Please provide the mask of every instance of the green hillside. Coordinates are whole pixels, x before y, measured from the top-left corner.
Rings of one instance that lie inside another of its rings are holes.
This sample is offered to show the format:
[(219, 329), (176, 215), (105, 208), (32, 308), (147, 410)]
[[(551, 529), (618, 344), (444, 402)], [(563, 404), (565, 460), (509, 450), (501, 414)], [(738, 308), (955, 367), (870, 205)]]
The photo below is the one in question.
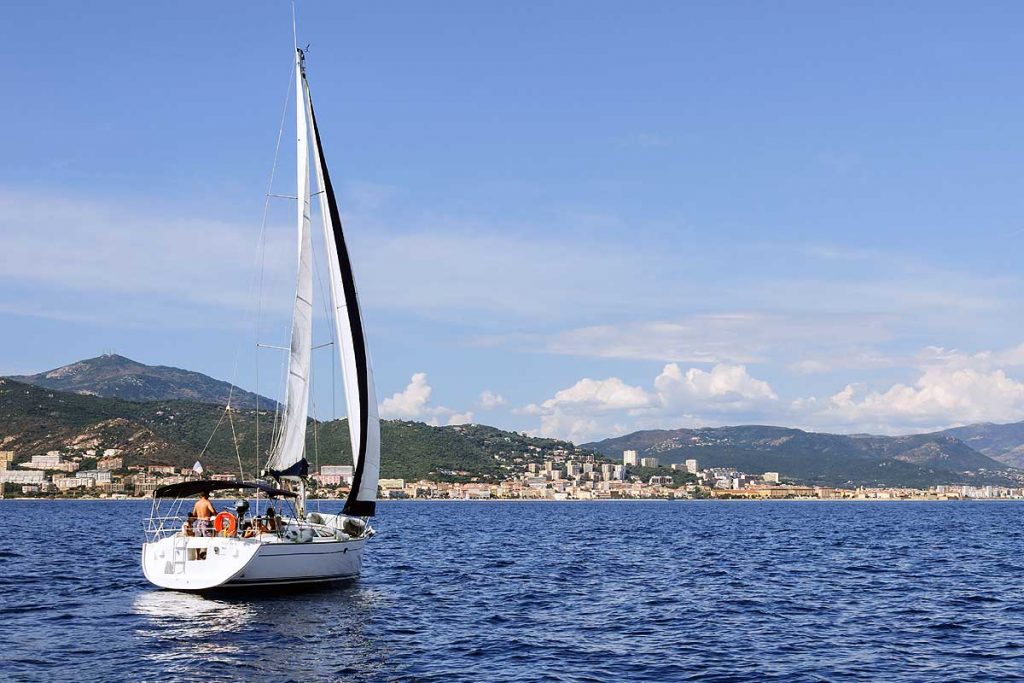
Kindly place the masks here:
[[(250, 410), (225, 411), (222, 406), (191, 401), (161, 401), (139, 402), (52, 391), (8, 379), (0, 381), (0, 449), (16, 451), (16, 462), (27, 461), (32, 455), (53, 450), (82, 453), (89, 449), (122, 449), (128, 464), (191, 466), (199, 458), (210, 472), (238, 472), (240, 455), (246, 477), (256, 473), (256, 411)], [(556, 440), (530, 437), (481, 425), (435, 427), (418, 422), (382, 421), (382, 476), (409, 479), (428, 477), (435, 479), (495, 478), (515, 459), (539, 463), (555, 449), (574, 449), (572, 444)], [(311, 465), (352, 464), (346, 419), (310, 424), (306, 449)], [(260, 463), (265, 462), (274, 420), (273, 412), (260, 411)]]

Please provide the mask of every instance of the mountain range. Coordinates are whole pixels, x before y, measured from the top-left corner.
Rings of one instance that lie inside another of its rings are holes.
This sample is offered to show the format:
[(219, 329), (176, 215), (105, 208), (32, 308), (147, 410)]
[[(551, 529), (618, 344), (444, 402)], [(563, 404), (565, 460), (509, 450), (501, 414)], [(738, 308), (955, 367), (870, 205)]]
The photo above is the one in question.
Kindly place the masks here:
[[(230, 396), (232, 406), (240, 408), (257, 408), (257, 395), (200, 373), (167, 366), (150, 366), (116, 354), (106, 354), (93, 358), (84, 360), (33, 375), (13, 376), (9, 379), (50, 389), (109, 398), (118, 398), (133, 401), (189, 400), (226, 405)], [(275, 401), (260, 396), (259, 406), (273, 409)]]
[[(200, 454), (211, 467), (223, 472), (237, 469), (240, 453), (247, 472), (254, 469), (258, 421), (261, 458), (265, 458), (276, 403), (259, 396), (260, 413), (255, 412), (257, 395), (203, 374), (171, 367), (146, 365), (118, 355), (108, 354), (38, 374), (0, 379), (0, 449), (17, 451), (19, 461), (34, 453), (73, 448), (121, 448), (137, 463), (189, 466)], [(773, 426), (753, 426), (643, 431), (583, 445), (584, 449), (618, 461), (625, 449), (637, 450), (641, 456), (657, 456), (663, 465), (696, 458), (701, 467), (730, 467), (752, 473), (774, 471), (793, 482), (834, 486), (923, 486), (952, 483), (1017, 483), (1024, 473), (1014, 468), (1024, 466), (1024, 422), (1010, 424), (977, 424), (929, 434), (894, 436), (824, 434)], [(535, 461), (558, 449), (572, 449), (568, 442), (528, 436), (483, 425), (435, 427), (421, 423), (395, 420), (382, 422), (382, 475), (388, 477), (497, 477), (516, 458)], [(346, 420), (311, 423), (308, 446), (312, 464), (344, 464), (351, 461)], [(232, 410), (224, 411), (230, 393)]]
[(700, 467), (729, 467), (752, 473), (777, 470), (783, 479), (802, 483), (832, 486), (927, 486), (946, 483), (1012, 483), (1020, 480), (1024, 473), (978, 451), (953, 434), (941, 433), (904, 436), (842, 435), (808, 432), (798, 429), (753, 425), (732, 427), (666, 430), (647, 430), (583, 445), (611, 457), (621, 456), (623, 450), (636, 450), (641, 457), (658, 457), (661, 463), (680, 463), (688, 459), (696, 459)]

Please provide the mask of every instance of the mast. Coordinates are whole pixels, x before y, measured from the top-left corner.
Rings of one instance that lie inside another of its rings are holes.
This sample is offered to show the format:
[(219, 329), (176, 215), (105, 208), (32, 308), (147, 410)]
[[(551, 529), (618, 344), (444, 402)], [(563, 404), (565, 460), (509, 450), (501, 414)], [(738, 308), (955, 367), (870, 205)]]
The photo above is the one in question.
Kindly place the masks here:
[(343, 374), (354, 469), (352, 487), (342, 513), (357, 516), (372, 516), (375, 512), (380, 460), (380, 430), (377, 402), (355, 282), (336, 199), (326, 162), (307, 82), (303, 71), (306, 101), (317, 182), (324, 240), (326, 245), (335, 339)]
[(268, 461), (267, 472), (276, 479), (283, 477), (305, 477), (308, 472), (308, 463), (305, 457), (305, 448), (308, 414), (312, 337), (313, 264), (310, 219), (310, 183), (307, 115), (304, 88), (304, 54), (296, 48), (296, 139), (297, 161), (297, 228), (298, 238), (296, 295), (294, 303), (284, 412), (279, 432)]

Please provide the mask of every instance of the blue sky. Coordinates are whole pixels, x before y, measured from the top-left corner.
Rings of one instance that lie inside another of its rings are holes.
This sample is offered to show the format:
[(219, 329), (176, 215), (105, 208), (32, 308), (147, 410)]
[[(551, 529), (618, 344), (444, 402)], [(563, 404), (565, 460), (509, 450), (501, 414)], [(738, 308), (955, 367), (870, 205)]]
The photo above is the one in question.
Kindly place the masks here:
[[(299, 29), (325, 144), (352, 247), (384, 414), (443, 423), (469, 420), (583, 441), (643, 428), (761, 422), (849, 432), (902, 433), (971, 422), (1024, 420), (1021, 248), (1024, 243), (1024, 93), (1020, 3), (844, 3), (794, 2), (310, 3), (299, 4)], [(291, 12), (286, 2), (80, 3), (24, 2), (7, 5), (0, 33), (0, 83), (8, 104), (0, 110), (0, 373), (36, 372), (111, 350), (148, 363), (183, 366), (242, 384), (273, 396), (280, 391), (280, 355), (253, 351), (257, 240), (263, 202), (291, 67)], [(275, 199), (267, 233), (261, 341), (284, 344), (292, 264), (291, 205)], [(318, 415), (331, 414), (330, 350), (319, 352)], [(293, 165), (286, 133), (275, 192), (288, 193)]]

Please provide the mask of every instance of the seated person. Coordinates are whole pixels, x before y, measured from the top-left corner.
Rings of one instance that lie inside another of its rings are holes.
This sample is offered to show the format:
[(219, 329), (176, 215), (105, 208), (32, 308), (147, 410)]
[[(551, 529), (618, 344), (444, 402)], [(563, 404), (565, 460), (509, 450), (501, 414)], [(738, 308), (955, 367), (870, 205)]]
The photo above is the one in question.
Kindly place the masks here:
[(279, 527), (277, 515), (273, 507), (268, 507), (264, 518), (258, 521), (259, 533), (273, 533), (277, 531)]
[(190, 512), (182, 526), (181, 531), (179, 535), (187, 537), (196, 536), (193, 527), (196, 521), (194, 513)]
[(256, 529), (250, 521), (244, 521), (241, 527), (241, 538), (253, 538), (256, 534)]

